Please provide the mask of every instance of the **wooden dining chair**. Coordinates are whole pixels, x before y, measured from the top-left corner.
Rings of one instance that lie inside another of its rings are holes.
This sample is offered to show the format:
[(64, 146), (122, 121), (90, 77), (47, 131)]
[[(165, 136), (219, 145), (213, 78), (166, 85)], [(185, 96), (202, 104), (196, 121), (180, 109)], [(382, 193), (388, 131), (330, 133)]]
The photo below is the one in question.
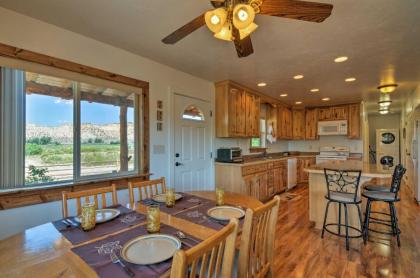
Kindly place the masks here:
[(277, 195), (269, 202), (253, 210), (247, 208), (241, 237), (238, 265), (238, 277), (245, 278), (271, 276), (272, 272), (271, 268), (273, 264), (273, 253), (275, 241), (275, 234), (280, 200), (280, 196)]
[[(135, 201), (134, 195), (134, 190), (138, 188), (139, 196), (139, 200), (150, 198), (154, 195), (157, 194), (165, 193), (166, 192), (166, 188), (165, 177), (160, 177), (162, 178), (152, 180), (137, 182), (129, 182), (129, 195), (130, 203), (134, 203)], [(160, 191), (159, 189), (160, 186)]]
[[(100, 188), (82, 191), (70, 192), (62, 192), (62, 199), (63, 217), (66, 218), (69, 216), (68, 210), (68, 206), (67, 202), (71, 199), (76, 199), (77, 209), (77, 215), (81, 215), (81, 209), (82, 203), (88, 203), (92, 202), (91, 198), (93, 198), (93, 202), (94, 202), (97, 208), (103, 207), (101, 208), (107, 207), (106, 194), (108, 193), (112, 193), (112, 205), (114, 206), (118, 204), (117, 192), (116, 185), (109, 186), (111, 187)], [(98, 198), (99, 194), (101, 197), (101, 206), (99, 206)]]
[(199, 244), (186, 251), (182, 250), (177, 251), (174, 255), (171, 270), (170, 278), (182, 278), (187, 277), (191, 278), (200, 277), (198, 278), (207, 277), (232, 277), (233, 268), (235, 253), (235, 244), (238, 231), (238, 219), (232, 219), (224, 228)]

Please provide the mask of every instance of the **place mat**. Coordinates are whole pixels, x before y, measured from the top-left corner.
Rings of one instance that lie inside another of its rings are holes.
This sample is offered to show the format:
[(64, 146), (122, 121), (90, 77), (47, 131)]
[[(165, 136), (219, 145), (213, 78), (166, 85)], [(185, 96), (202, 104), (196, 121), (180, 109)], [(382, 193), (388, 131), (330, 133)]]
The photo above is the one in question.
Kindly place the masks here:
[(174, 215), (179, 213), (180, 212), (191, 208), (192, 207), (203, 204), (214, 203), (214, 201), (213, 201), (193, 195), (186, 193), (178, 193), (183, 195), (183, 198), (175, 202), (175, 203), (174, 207), (170, 208), (166, 207), (165, 203), (162, 203), (156, 202), (149, 198), (150, 199), (145, 199), (140, 202), (144, 205), (146, 205), (155, 204), (160, 206), (160, 210), (170, 215)]
[[(91, 267), (95, 270), (99, 277), (128, 277), (123, 268), (117, 264), (113, 264), (110, 258), (111, 251), (119, 255), (121, 250), (125, 243), (134, 238), (139, 236), (148, 234), (145, 225), (142, 225), (116, 235), (111, 236), (105, 239), (101, 240), (81, 246), (73, 248), (72, 251), (76, 254)], [(165, 273), (170, 269), (172, 263), (172, 259), (156, 264), (150, 265), (137, 265), (126, 262), (123, 262), (135, 273), (135, 277), (159, 277)], [(170, 226), (162, 224), (160, 233), (165, 234), (174, 235), (177, 230)], [(188, 239), (182, 241), (192, 246), (196, 245), (195, 241)], [(200, 241), (199, 239), (186, 234), (186, 236), (194, 239)], [(185, 250), (190, 247), (183, 244), (182, 247)]]
[[(108, 208), (114, 208), (120, 210), (120, 215), (114, 219), (105, 223), (97, 224), (93, 230), (85, 232), (80, 226), (74, 227), (75, 226), (68, 227), (61, 221), (63, 220), (54, 221), (53, 224), (58, 231), (65, 237), (74, 245), (106, 235), (140, 223), (146, 221), (146, 216), (138, 213), (123, 206), (119, 205)], [(73, 217), (69, 217), (73, 222), (77, 223)]]
[[(181, 212), (176, 215), (176, 217), (187, 220), (191, 222), (217, 230), (221, 229), (229, 223), (229, 221), (217, 220), (212, 218), (207, 215), (207, 211), (211, 208), (215, 206), (215, 203), (212, 201), (208, 202), (202, 203), (198, 206)], [(244, 218), (239, 220), (239, 226), (242, 227)], [(247, 208), (241, 208), (245, 211)], [(229, 206), (231, 204), (225, 204)], [(235, 206), (234, 204), (230, 206)]]

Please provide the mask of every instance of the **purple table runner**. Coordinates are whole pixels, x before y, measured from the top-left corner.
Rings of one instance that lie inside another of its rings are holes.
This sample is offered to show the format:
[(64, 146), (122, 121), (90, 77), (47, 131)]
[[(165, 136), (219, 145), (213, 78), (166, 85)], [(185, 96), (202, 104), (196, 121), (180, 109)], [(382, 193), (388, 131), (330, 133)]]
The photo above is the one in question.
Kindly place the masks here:
[[(146, 199), (141, 201), (143, 205), (148, 205), (152, 202), (160, 205), (160, 210), (166, 213), (191, 222), (217, 230), (219, 230), (229, 223), (229, 221), (223, 221), (217, 220), (207, 216), (207, 211), (216, 205), (215, 201), (207, 199), (193, 195), (185, 193), (181, 193), (184, 197), (180, 200), (176, 202), (174, 208), (167, 208), (164, 203), (157, 203), (150, 199)], [(241, 227), (243, 223), (243, 218), (238, 222)]]
[[(75, 228), (74, 226), (68, 227), (60, 220), (53, 222), (53, 224), (58, 231), (65, 237), (74, 245), (82, 243), (111, 233), (118, 232), (118, 231), (141, 223), (147, 220), (146, 219), (145, 215), (137, 213), (137, 212), (120, 205), (113, 207), (111, 207), (120, 210), (120, 215), (116, 218), (110, 221), (96, 225), (94, 229), (90, 231), (86, 232), (82, 230), (80, 226)], [(74, 217), (69, 217), (73, 222), (77, 223), (74, 219)]]
[(151, 199), (145, 199), (140, 202), (144, 205), (148, 205), (151, 203), (160, 205), (160, 209), (161, 211), (170, 215), (175, 215), (182, 211), (190, 209), (195, 206), (202, 205), (200, 204), (214, 203), (214, 201), (213, 201), (186, 193), (179, 193), (183, 195), (183, 198), (175, 202), (175, 206), (171, 208), (167, 208), (165, 204), (166, 203), (159, 203), (155, 202)]
[[(147, 234), (145, 225), (143, 225), (109, 237), (105, 239), (101, 240), (81, 246), (73, 248), (72, 251), (76, 254), (91, 267), (93, 268), (100, 277), (128, 277), (122, 267), (111, 262), (110, 255), (111, 252), (118, 254), (126, 242), (136, 237)], [(137, 265), (129, 263), (124, 263), (135, 273), (135, 277), (159, 277), (165, 273), (170, 269), (172, 263), (172, 259), (156, 264), (144, 266), (145, 265)], [(174, 228), (167, 225), (161, 224), (161, 233), (165, 234), (174, 235), (178, 231)], [(193, 247), (196, 243), (190, 239), (182, 240)], [(189, 249), (184, 243), (182, 249)], [(188, 234), (187, 237), (195, 238), (189, 235)]]

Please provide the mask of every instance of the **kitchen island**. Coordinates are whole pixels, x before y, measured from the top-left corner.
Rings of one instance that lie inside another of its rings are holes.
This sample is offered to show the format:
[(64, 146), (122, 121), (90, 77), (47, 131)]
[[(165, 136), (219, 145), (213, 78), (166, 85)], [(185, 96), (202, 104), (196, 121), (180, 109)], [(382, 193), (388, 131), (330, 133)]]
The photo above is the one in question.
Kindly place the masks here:
[[(314, 222), (317, 229), (322, 229), (326, 205), (328, 201), (324, 198), (327, 193), (327, 187), (324, 172), (324, 168), (340, 170), (362, 170), (358, 193), (360, 197), (361, 195), (363, 184), (375, 178), (378, 179), (389, 179), (392, 175), (392, 170), (386, 170), (375, 164), (364, 163), (360, 161), (349, 160), (347, 161), (332, 161), (313, 165), (304, 169), (305, 172), (309, 173), (309, 220)], [(356, 206), (350, 204), (349, 209), (349, 223), (351, 226), (361, 229)], [(327, 220), (327, 223), (338, 223), (338, 204), (334, 203), (331, 203)], [(362, 211), (364, 211), (366, 199), (362, 198)], [(342, 215), (344, 215), (344, 211), (342, 211)], [(344, 222), (344, 218), (342, 218), (343, 224)]]

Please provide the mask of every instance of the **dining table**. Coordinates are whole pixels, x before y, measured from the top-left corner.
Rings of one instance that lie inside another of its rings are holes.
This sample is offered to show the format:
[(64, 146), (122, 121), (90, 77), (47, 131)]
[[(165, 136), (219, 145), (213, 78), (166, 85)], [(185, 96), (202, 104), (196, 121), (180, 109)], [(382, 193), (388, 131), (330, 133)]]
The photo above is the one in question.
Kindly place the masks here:
[[(123, 233), (128, 233), (136, 231), (147, 224), (145, 218), (142, 222), (81, 242), (73, 243), (60, 232), (53, 223), (46, 223), (26, 230), (22, 232), (0, 241), (0, 277), (99, 277), (98, 273), (89, 265), (76, 253), (75, 249), (82, 249), (90, 244), (103, 241), (108, 238), (117, 236)], [(200, 240), (204, 240), (217, 232), (212, 226), (204, 225), (199, 221), (194, 221), (194, 219), (180, 216), (187, 211), (193, 209), (197, 204), (191, 203), (191, 206), (183, 208), (175, 213), (171, 213), (167, 208), (160, 211), (160, 219), (161, 223), (186, 234), (191, 235)], [(230, 192), (225, 192), (224, 199), (226, 204), (242, 207), (244, 209), (254, 209), (262, 205), (260, 201), (253, 197), (242, 194)], [(214, 191), (193, 191), (186, 194), (207, 200), (215, 205), (216, 196)], [(125, 204), (124, 207), (143, 215), (147, 213), (147, 204), (140, 202)], [(165, 273), (161, 277), (169, 277), (170, 269)], [(30, 217), (30, 215), (26, 215), (22, 217)]]

